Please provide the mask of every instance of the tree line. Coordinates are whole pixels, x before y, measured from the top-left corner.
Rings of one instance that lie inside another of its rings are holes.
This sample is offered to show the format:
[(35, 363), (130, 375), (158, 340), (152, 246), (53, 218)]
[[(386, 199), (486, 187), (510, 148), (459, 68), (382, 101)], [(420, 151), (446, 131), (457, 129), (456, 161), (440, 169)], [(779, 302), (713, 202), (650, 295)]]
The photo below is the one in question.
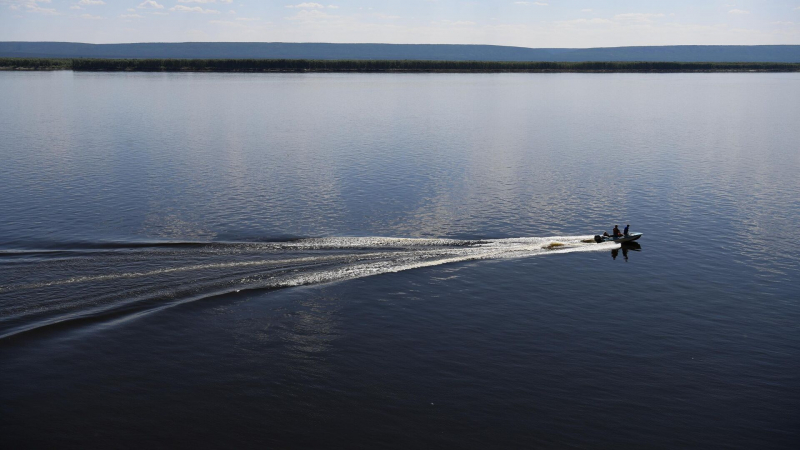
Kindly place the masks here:
[(0, 58), (0, 69), (99, 71), (203, 72), (403, 72), (620, 72), (714, 72), (737, 71), (768, 71), (789, 72), (800, 71), (800, 64), (784, 63), (716, 63), (692, 62), (515, 62), (459, 61), (397, 60), (320, 60), (298, 59), (58, 59), (36, 58)]
[(72, 59), (40, 58), (0, 58), (0, 69), (33, 70), (68, 70), (72, 69)]

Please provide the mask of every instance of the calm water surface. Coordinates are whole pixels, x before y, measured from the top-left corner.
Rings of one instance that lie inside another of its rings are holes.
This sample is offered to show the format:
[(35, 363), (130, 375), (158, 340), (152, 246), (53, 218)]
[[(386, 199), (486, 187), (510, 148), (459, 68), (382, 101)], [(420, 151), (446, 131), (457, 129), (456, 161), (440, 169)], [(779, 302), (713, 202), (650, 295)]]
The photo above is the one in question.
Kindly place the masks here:
[[(798, 448), (800, 429), (800, 176), (800, 74), (272, 74), (0, 73), (0, 443), (3, 448), (84, 447), (459, 448)], [(635, 248), (583, 242), (595, 234), (626, 223), (646, 234)]]

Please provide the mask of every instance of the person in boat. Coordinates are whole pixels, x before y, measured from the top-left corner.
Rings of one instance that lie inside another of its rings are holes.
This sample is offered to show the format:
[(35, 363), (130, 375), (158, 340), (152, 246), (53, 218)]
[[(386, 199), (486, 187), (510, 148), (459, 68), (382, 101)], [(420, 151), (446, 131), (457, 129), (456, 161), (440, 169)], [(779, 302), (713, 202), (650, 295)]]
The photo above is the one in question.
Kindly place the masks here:
[(628, 224), (626, 224), (626, 227), (625, 227), (623, 232), (624, 236), (628, 236), (629, 234), (629, 229), (630, 225)]
[(614, 239), (622, 236), (622, 234), (617, 224), (612, 231)]

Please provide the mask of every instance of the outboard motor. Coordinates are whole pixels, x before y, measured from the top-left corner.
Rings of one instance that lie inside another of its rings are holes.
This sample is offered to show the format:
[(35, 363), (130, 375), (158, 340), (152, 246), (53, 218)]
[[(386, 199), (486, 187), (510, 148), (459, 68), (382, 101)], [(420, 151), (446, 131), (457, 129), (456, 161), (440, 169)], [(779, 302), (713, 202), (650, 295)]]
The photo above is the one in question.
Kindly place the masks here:
[(594, 239), (597, 243), (601, 243), (603, 242), (603, 238), (599, 235), (595, 235), (594, 238)]

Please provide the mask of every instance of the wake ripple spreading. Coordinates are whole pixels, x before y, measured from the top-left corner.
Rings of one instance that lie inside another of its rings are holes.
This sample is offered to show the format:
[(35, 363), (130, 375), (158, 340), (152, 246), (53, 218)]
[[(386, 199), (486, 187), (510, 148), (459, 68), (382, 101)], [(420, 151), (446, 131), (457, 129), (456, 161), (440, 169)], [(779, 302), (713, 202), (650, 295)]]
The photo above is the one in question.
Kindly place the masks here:
[(140, 314), (203, 298), (254, 289), (273, 289), (345, 280), (443, 264), (486, 259), (521, 258), (553, 253), (605, 250), (619, 246), (613, 243), (596, 244), (587, 236), (556, 236), (503, 239), (474, 240), (389, 238), (379, 237), (302, 239), (293, 241), (262, 243), (175, 243), (131, 246), (117, 245), (106, 248), (47, 251), (0, 252), (0, 339), (48, 326), (72, 321), (97, 319), (112, 315)]

